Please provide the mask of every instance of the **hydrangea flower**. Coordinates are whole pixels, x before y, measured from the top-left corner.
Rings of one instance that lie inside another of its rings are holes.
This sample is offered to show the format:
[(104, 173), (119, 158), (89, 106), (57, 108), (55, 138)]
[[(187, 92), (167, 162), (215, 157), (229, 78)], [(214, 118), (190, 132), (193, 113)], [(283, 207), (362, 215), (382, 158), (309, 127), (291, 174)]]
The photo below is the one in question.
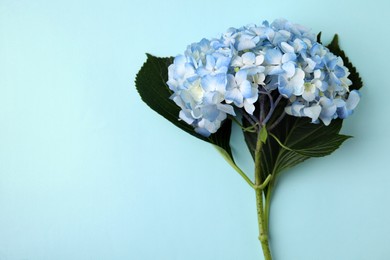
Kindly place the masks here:
[[(190, 45), (183, 55), (177, 55), (168, 70), (168, 86), (173, 92), (171, 98), (181, 109), (179, 118), (194, 127), (195, 131), (205, 136), (215, 133), (228, 116), (234, 116), (238, 113), (253, 116), (255, 112), (255, 103), (260, 101), (259, 97), (263, 95), (272, 96), (276, 90), (282, 98), (289, 99), (284, 113), (298, 117), (308, 117), (314, 123), (330, 124), (333, 119), (340, 118), (344, 119), (353, 113), (360, 99), (360, 94), (357, 90), (349, 91), (352, 81), (348, 79), (349, 71), (344, 65), (342, 59), (330, 52), (327, 48), (316, 41), (316, 36), (304, 27), (285, 20), (279, 19), (270, 24), (266, 21), (259, 25), (250, 25), (236, 29), (230, 28), (218, 38), (209, 40), (205, 39)], [(266, 124), (267, 118), (261, 124)]]

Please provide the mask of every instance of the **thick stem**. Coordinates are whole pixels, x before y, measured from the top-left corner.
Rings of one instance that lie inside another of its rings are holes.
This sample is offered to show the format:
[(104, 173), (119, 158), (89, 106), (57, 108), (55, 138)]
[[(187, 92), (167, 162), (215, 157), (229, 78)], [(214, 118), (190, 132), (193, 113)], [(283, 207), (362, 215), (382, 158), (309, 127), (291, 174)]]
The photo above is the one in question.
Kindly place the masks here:
[(269, 231), (269, 222), (270, 210), (271, 198), (274, 185), (275, 181), (274, 179), (271, 179), (267, 188), (267, 191), (265, 205), (265, 215), (264, 213), (265, 219), (265, 224), (266, 232), (268, 235)]
[(259, 239), (262, 247), (264, 258), (266, 260), (270, 260), (272, 259), (270, 249), (269, 247), (268, 234), (265, 227), (265, 217), (263, 209), (263, 195), (261, 190), (257, 189), (256, 190), (256, 194), (257, 212), (258, 216), (259, 234)]
[[(268, 235), (265, 219), (263, 200), (263, 189), (255, 189), (258, 220), (259, 232), (259, 239), (262, 247), (263, 253), (265, 260), (272, 260), (271, 254), (269, 246)], [(259, 134), (257, 141), (255, 155), (255, 185), (260, 186), (263, 181), (261, 175), (261, 153), (263, 144)]]

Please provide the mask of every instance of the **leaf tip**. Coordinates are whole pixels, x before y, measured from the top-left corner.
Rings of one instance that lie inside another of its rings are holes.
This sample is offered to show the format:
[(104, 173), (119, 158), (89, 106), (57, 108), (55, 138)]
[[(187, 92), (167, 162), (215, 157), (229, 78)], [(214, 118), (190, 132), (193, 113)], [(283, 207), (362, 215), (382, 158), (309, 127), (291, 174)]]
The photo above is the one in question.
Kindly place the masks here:
[(339, 37), (337, 33), (336, 33), (333, 38), (330, 44), (328, 45), (330, 46), (335, 50), (336, 50), (340, 51), (339, 42)]
[(321, 44), (322, 44), (321, 39), (322, 32), (319, 32), (317, 35), (317, 42)]

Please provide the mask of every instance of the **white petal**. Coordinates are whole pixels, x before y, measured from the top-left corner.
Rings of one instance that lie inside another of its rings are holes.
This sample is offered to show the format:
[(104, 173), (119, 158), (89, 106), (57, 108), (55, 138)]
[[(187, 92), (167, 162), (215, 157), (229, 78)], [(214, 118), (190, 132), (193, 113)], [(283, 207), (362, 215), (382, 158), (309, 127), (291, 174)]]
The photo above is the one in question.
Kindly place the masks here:
[(237, 56), (232, 60), (231, 65), (233, 67), (242, 67), (243, 65), (242, 57), (238, 56)]
[(310, 91), (304, 91), (302, 95), (302, 96), (306, 101), (310, 102), (314, 100), (316, 96), (315, 93), (314, 93)]
[(251, 103), (246, 100), (244, 100), (244, 107), (245, 111), (251, 115), (252, 115), (255, 109), (255, 105), (254, 107), (253, 103)]
[(314, 78), (319, 79), (320, 79), (321, 75), (321, 70), (317, 69), (315, 70), (314, 71)]
[(251, 65), (255, 63), (256, 58), (254, 53), (250, 52), (247, 52), (242, 55), (242, 60), (245, 65)]
[(261, 65), (264, 61), (264, 55), (260, 54), (261, 55), (256, 56), (256, 59), (255, 64), (257, 65)]
[(329, 117), (320, 116), (320, 119), (323, 121), (324, 125), (328, 126), (330, 123), (332, 119), (333, 118)]
[(281, 45), (281, 49), (286, 53), (294, 53), (294, 47), (285, 42), (282, 42)]
[(312, 119), (312, 122), (316, 121), (318, 118), (321, 112), (321, 106), (317, 105), (315, 105), (313, 106), (304, 108), (303, 111), (304, 115)]
[(294, 90), (293, 89), (293, 94), (297, 96), (302, 95), (304, 91), (304, 73), (301, 69), (297, 68), (294, 76), (291, 80), (289, 84), (290, 85), (292, 85)]

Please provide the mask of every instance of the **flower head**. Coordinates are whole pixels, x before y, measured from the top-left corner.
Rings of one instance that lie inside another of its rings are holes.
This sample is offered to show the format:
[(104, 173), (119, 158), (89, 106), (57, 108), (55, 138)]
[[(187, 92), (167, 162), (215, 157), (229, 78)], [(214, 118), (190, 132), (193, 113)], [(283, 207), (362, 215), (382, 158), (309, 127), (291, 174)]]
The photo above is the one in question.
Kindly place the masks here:
[(172, 98), (181, 109), (179, 118), (192, 125), (198, 133), (207, 136), (216, 132), (228, 115), (235, 116), (235, 109), (253, 116), (255, 109), (255, 104), (259, 99), (259, 95), (267, 95), (272, 97), (274, 91), (288, 100), (285, 112), (292, 116), (310, 118), (314, 124), (322, 121), (326, 126), (335, 118), (345, 118), (352, 114), (360, 99), (360, 95), (357, 90), (349, 91), (349, 86), (353, 83), (348, 78), (349, 72), (343, 63), (342, 59), (332, 53), (324, 46), (317, 42), (314, 34), (304, 27), (279, 18), (270, 24), (266, 21), (259, 25), (250, 25), (236, 29), (231, 27), (219, 38), (210, 40), (204, 39), (189, 46), (184, 55), (178, 55), (169, 67), (169, 78), (167, 84), (173, 92)]

